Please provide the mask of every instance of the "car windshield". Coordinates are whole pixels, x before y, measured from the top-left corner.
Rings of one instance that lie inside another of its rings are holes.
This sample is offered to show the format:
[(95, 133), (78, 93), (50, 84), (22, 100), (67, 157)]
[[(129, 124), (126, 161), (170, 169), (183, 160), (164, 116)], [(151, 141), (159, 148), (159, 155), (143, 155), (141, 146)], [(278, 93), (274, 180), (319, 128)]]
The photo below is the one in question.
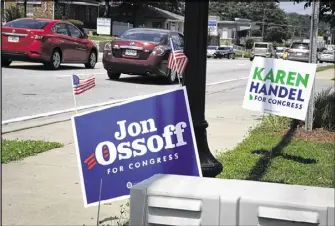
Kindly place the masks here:
[(42, 29), (47, 25), (49, 24), (49, 21), (42, 20), (30, 19), (17, 19), (19, 20), (14, 20), (9, 22), (5, 24), (5, 26), (10, 27), (19, 28), (36, 29)]
[(255, 43), (254, 46), (256, 48), (266, 48), (269, 46), (267, 44)]
[(307, 43), (293, 43), (291, 47), (291, 49), (299, 49), (308, 50), (309, 48), (309, 44)]
[(167, 37), (167, 33), (160, 32), (156, 31), (150, 31), (140, 30), (142, 31), (134, 30), (129, 30), (125, 32), (119, 37), (122, 39), (135, 40), (142, 41), (157, 42), (161, 42)]
[(219, 47), (218, 50), (230, 50), (230, 47)]
[(276, 52), (284, 52), (284, 49), (277, 49)]
[(208, 45), (207, 50), (216, 50), (218, 48), (214, 46), (209, 46)]

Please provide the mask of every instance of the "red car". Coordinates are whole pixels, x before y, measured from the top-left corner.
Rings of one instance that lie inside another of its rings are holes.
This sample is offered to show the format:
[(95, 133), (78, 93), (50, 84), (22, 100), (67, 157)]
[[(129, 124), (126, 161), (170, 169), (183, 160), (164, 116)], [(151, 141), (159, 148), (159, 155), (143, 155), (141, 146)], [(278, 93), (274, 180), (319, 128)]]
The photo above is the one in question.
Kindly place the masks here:
[(12, 61), (16, 61), (39, 62), (44, 64), (49, 69), (58, 69), (61, 63), (84, 63), (86, 68), (94, 68), (98, 58), (98, 52), (94, 43), (87, 38), (87, 35), (71, 23), (64, 21), (56, 20), (25, 18), (21, 18), (9, 22), (2, 26), (2, 38), (1, 65), (8, 67)]
[(176, 73), (167, 68), (168, 59), (171, 49), (169, 41), (171, 37), (181, 50), (183, 47), (184, 39), (183, 35), (178, 32), (168, 30), (147, 28), (133, 28), (135, 29), (130, 29), (123, 33), (120, 37), (105, 45), (103, 53), (103, 60), (102, 60), (104, 67), (107, 71), (108, 77), (113, 80), (116, 80), (120, 78), (121, 73), (128, 74), (132, 74), (148, 76), (152, 75), (155, 76), (165, 76), (169, 83), (175, 83), (177, 79)]

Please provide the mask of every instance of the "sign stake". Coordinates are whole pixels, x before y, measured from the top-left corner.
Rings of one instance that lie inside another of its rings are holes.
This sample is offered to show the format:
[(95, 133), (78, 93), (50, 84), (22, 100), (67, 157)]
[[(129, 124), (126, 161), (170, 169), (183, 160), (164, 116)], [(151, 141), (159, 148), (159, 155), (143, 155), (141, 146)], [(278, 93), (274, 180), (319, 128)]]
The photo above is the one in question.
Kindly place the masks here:
[(75, 111), (76, 115), (78, 112), (77, 108), (77, 104), (74, 90), (74, 77), (72, 74), (71, 78), (72, 90), (74, 101)]
[(101, 179), (100, 185), (99, 200), (98, 208), (97, 217), (97, 226), (99, 226), (99, 222), (100, 210), (101, 199), (102, 187), (102, 177)]

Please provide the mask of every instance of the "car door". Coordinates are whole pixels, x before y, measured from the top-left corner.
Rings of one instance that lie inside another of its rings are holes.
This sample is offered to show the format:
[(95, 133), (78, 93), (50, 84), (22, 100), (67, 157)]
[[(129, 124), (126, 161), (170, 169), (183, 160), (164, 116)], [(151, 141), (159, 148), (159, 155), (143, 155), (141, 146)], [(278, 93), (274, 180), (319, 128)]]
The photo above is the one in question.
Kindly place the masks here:
[(84, 37), (82, 33), (78, 28), (71, 24), (67, 24), (71, 37), (73, 40), (74, 48), (73, 46), (74, 58), (76, 61), (85, 62), (83, 63), (87, 62), (88, 56), (89, 55), (88, 40), (82, 38)]
[(60, 48), (62, 52), (62, 62), (67, 62), (71, 61), (72, 57), (72, 43), (71, 39), (70, 34), (68, 31), (67, 25), (64, 23), (57, 23), (53, 25), (52, 30), (55, 35), (53, 38), (53, 42), (55, 46)]

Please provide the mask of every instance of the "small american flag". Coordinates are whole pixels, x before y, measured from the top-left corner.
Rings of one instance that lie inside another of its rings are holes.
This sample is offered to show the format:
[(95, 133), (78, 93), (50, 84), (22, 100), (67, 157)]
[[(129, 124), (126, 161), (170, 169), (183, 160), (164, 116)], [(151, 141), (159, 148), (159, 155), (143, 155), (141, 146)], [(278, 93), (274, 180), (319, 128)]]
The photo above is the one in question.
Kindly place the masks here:
[(174, 43), (173, 43), (172, 39), (170, 39), (170, 43), (172, 50), (170, 53), (168, 60), (168, 68), (172, 70), (177, 72), (177, 74), (182, 75), (187, 65), (188, 61), (188, 59), (181, 49), (180, 50), (179, 46)]
[(73, 91), (75, 95), (77, 95), (81, 94), (86, 91), (94, 87), (95, 85), (95, 76), (93, 76), (93, 75), (86, 79), (80, 79), (77, 75), (73, 75)]

